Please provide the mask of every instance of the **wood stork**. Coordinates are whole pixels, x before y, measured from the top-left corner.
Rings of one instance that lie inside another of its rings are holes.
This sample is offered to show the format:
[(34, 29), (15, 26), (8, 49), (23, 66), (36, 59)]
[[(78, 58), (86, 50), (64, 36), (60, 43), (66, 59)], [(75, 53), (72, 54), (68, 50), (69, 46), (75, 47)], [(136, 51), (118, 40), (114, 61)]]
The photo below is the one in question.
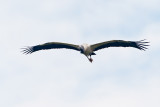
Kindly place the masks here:
[(30, 54), (37, 51), (41, 50), (54, 49), (58, 49), (62, 48), (71, 49), (78, 51), (86, 56), (91, 63), (92, 63), (93, 59), (90, 57), (93, 55), (97, 55), (94, 52), (104, 48), (113, 47), (131, 47), (136, 48), (142, 50), (148, 49), (145, 47), (150, 45), (145, 44), (150, 42), (143, 41), (146, 39), (139, 41), (132, 41), (116, 40), (112, 40), (99, 43), (90, 45), (88, 44), (77, 45), (73, 44), (57, 42), (50, 42), (34, 46), (23, 48), (22, 52), (25, 54)]

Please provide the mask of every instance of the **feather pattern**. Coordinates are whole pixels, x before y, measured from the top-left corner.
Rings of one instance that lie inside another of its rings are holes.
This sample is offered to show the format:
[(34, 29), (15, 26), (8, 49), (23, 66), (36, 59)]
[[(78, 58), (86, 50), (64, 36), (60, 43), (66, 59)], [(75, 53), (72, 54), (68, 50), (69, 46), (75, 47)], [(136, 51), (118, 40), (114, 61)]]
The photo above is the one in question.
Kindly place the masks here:
[(146, 42), (144, 40), (146, 39), (139, 41), (131, 41), (117, 40), (113, 40), (99, 43), (91, 45), (91, 49), (94, 51), (96, 51), (104, 48), (113, 47), (130, 47), (137, 48), (141, 50), (144, 50), (144, 52), (146, 48), (147, 50), (146, 46), (150, 46), (145, 44), (150, 42)]
[(91, 55), (97, 55), (93, 52), (104, 48), (113, 47), (131, 47), (136, 48), (142, 50), (144, 50), (145, 51), (149, 45), (146, 43), (150, 43), (149, 42), (145, 42), (145, 40), (137, 41), (132, 41), (116, 40), (109, 40), (111, 41), (107, 41), (91, 45), (86, 44), (78, 45), (71, 44), (58, 42), (50, 42), (43, 44), (29, 47), (23, 48), (22, 52), (25, 54), (30, 54), (37, 51), (42, 50), (53, 49), (57, 49), (61, 48), (62, 50), (62, 48), (71, 49), (79, 51), (86, 56), (91, 63), (92, 63), (93, 59), (92, 60)]
[(25, 54), (30, 54), (36, 51), (50, 49), (55, 49), (62, 48), (71, 49), (75, 50), (80, 51), (79, 46), (77, 45), (65, 43), (57, 42), (50, 42), (43, 44), (29, 47), (23, 48), (22, 47), (23, 50), (21, 51)]

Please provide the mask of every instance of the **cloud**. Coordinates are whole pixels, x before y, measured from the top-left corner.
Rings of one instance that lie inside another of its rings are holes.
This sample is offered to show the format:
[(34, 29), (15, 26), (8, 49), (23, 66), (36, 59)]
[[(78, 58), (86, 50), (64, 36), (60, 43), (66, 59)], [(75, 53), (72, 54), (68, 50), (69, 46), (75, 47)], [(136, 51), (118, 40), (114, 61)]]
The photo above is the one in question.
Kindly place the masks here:
[[(72, 107), (78, 106), (83, 107), (93, 106), (91, 107), (104, 106), (117, 107), (140, 106), (151, 107), (149, 106), (159, 107), (160, 104), (158, 100), (160, 96), (159, 89), (160, 89), (159, 80), (160, 75), (159, 70), (159, 37), (160, 33), (159, 30), (160, 22), (157, 14), (160, 10), (158, 0), (140, 1), (135, 0), (109, 1), (95, 1), (87, 0), (79, 2), (80, 1), (66, 0), (60, 1), (56, 0), (38, 1), (9, 1), (3, 1), (0, 5), (2, 9), (0, 11), (2, 15), (0, 22), (1, 47), (0, 78), (0, 94), (1, 106), (6, 107), (33, 107), (37, 106), (42, 107), (46, 106), (51, 107), (61, 107), (65, 106)], [(147, 39), (151, 45), (146, 52), (131, 48), (110, 48), (98, 51), (96, 56), (93, 56), (94, 61), (92, 64), (82, 55), (75, 51), (67, 50), (55, 50), (41, 51), (28, 55), (22, 55), (19, 48), (26, 46), (30, 46), (52, 41), (67, 42), (76, 44), (80, 44), (84, 42), (89, 43), (94, 43), (113, 39), (136, 40)]]

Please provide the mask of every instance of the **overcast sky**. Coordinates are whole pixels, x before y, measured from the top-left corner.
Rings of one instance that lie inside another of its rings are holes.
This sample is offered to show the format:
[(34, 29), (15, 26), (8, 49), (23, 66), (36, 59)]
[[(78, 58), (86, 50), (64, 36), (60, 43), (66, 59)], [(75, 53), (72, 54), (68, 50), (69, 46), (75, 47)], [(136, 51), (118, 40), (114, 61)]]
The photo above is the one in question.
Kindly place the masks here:
[[(0, 106), (3, 107), (160, 107), (160, 35), (160, 0), (24, 0), (0, 0), (0, 46), (1, 50), (0, 55)], [(109, 48), (102, 50), (96, 52), (97, 56), (93, 56), (93, 63), (90, 63), (86, 57), (78, 52), (66, 49), (58, 50), (39, 51), (29, 55), (25, 55), (20, 52), (24, 46), (31, 46), (48, 42), (64, 42), (76, 44), (88, 43), (90, 44), (115, 39), (135, 41), (145, 39), (151, 43), (147, 51), (143, 51), (133, 48)]]

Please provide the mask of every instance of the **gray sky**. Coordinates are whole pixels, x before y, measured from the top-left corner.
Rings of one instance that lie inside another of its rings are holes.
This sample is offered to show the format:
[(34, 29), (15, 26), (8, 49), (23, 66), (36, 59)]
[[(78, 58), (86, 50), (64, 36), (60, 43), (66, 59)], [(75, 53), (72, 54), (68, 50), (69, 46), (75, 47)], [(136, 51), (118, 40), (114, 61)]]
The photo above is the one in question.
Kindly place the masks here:
[[(160, 105), (159, 98), (160, 100), (160, 59), (160, 13), (159, 0), (94, 0), (29, 0), (25, 1), (19, 0), (1, 0), (0, 3), (0, 46), (1, 50), (0, 55), (0, 106), (3, 107), (108, 107), (159, 107)], [(146, 39), (151, 43), (147, 51), (142, 51), (132, 48), (109, 48), (102, 50), (96, 52), (97, 56), (93, 56), (94, 61), (91, 65), (87, 58), (78, 52), (70, 50), (55, 50), (41, 51), (28, 55), (22, 55), (20, 48), (27, 46), (31, 46), (47, 42), (64, 42), (76, 44), (88, 43), (91, 44), (114, 39), (131, 40), (136, 41)]]

